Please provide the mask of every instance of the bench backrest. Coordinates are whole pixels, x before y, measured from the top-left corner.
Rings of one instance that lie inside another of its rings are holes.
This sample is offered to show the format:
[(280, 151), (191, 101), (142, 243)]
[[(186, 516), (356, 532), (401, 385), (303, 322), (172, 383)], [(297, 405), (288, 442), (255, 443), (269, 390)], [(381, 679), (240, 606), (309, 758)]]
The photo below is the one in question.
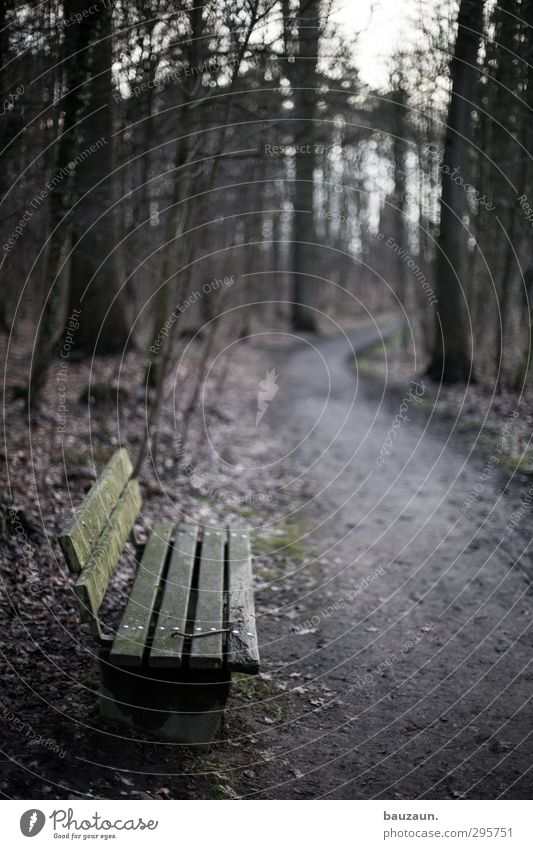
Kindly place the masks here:
[(82, 621), (91, 623), (99, 633), (98, 612), (113, 574), (140, 510), (142, 502), (138, 481), (131, 478), (133, 468), (126, 449), (119, 449), (113, 456), (59, 537), (59, 542), (70, 571), (79, 575), (75, 585)]

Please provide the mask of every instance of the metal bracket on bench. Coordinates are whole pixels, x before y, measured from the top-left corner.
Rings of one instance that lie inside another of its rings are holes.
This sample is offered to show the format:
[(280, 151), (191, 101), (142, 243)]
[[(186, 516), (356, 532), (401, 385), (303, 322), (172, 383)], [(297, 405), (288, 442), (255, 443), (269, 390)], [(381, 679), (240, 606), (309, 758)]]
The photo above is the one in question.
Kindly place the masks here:
[(137, 534), (133, 527), (129, 535), (129, 541), (133, 546), (135, 550), (135, 556), (136, 560), (140, 560), (146, 546), (146, 541), (142, 541)]
[(189, 639), (210, 636), (217, 634), (225, 633), (229, 633), (230, 628), (216, 629), (214, 628), (203, 632), (193, 633), (188, 633), (173, 629), (173, 634), (172, 632), (171, 637), (183, 637)]
[(114, 637), (109, 635), (104, 634), (101, 628), (99, 620), (94, 617), (89, 624), (91, 632), (95, 640), (103, 647), (108, 646), (110, 647), (114, 641)]

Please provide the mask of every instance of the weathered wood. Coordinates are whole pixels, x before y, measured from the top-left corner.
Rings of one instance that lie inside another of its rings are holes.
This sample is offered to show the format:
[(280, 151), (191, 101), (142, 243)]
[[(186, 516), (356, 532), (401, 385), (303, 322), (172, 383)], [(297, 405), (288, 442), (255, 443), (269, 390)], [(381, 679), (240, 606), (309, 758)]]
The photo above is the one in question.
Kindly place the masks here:
[(259, 669), (259, 657), (254, 608), (252, 562), (249, 535), (246, 531), (230, 530), (228, 536), (228, 625), (229, 629), (226, 660), (229, 670), (256, 674)]
[(181, 524), (176, 534), (167, 575), (163, 587), (163, 596), (150, 653), (149, 665), (156, 668), (168, 668), (182, 666), (185, 639), (182, 635), (186, 630), (198, 535), (198, 527), (194, 525)]
[(259, 666), (253, 599), (250, 543), (246, 532), (207, 530), (203, 533), (199, 564), (197, 559), (199, 528), (183, 522), (173, 539), (173, 525), (157, 523), (145, 547), (140, 566), (115, 639), (102, 631), (98, 613), (111, 578), (129, 536), (137, 547), (133, 527), (142, 503), (138, 481), (131, 479), (132, 469), (127, 453), (122, 450), (115, 454), (59, 539), (70, 570), (80, 573), (75, 585), (82, 621), (88, 622), (100, 647), (101, 681), (101, 714), (136, 728), (148, 729), (161, 739), (204, 748), (213, 740), (225, 706), (233, 670), (255, 674)]
[(112, 575), (140, 509), (142, 501), (138, 482), (130, 479), (110, 516), (109, 521), (91, 552), (91, 556), (75, 584), (75, 590), (79, 604), (82, 622), (91, 622), (97, 615)]
[(114, 454), (80, 506), (74, 513), (66, 528), (59, 537), (59, 542), (70, 570), (78, 574), (88, 562), (94, 546), (97, 542), (133, 470), (132, 465), (126, 450), (122, 448)]
[(207, 636), (193, 637), (189, 662), (191, 669), (220, 668), (223, 663), (223, 636), (221, 632), (224, 627), (223, 615), (224, 585), (224, 553), (226, 536), (226, 532), (210, 529), (203, 532), (201, 549), (195, 618), (193, 630), (194, 635), (215, 632)]
[(167, 556), (174, 525), (166, 523), (156, 523), (146, 545), (133, 588), (121, 621), (110, 655), (111, 662), (119, 666), (140, 666), (148, 639), (151, 619)]

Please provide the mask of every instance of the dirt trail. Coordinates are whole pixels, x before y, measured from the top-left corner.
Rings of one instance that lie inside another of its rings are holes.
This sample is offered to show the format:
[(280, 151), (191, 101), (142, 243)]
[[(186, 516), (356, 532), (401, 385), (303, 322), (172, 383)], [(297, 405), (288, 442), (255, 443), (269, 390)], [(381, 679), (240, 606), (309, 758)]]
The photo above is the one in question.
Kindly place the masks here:
[[(283, 713), (274, 721), (267, 717), (255, 730), (268, 762), (257, 795), (261, 798), (527, 797), (531, 796), (532, 596), (523, 571), (515, 562), (519, 536), (506, 529), (512, 507), (510, 496), (502, 496), (502, 469), (494, 468), (485, 479), (481, 477), (490, 453), (468, 457), (469, 450), (453, 435), (453, 426), (439, 422), (421, 384), (406, 386), (403, 394), (385, 392), (386, 386), (356, 375), (349, 363), (351, 346), (346, 338), (303, 348), (279, 365), (279, 392), (268, 415), (292, 466), (305, 471), (306, 506), (287, 522), (313, 528), (301, 541), (317, 555), (294, 576), (287, 575), (274, 589), (277, 609), (258, 618), (263, 655), (275, 685), (284, 687), (273, 698)], [(370, 336), (357, 335), (357, 347), (368, 343)], [(461, 507), (472, 492), (470, 509)]]
[[(348, 340), (297, 341), (264, 333), (234, 352), (224, 391), (211, 379), (196, 432), (199, 442), (206, 426), (205, 452), (196, 464), (202, 488), (171, 462), (164, 465), (167, 499), (148, 473), (143, 483), (145, 528), (158, 519), (177, 520), (178, 508), (197, 522), (224, 525), (229, 521), (257, 526), (256, 561), (258, 626), (265, 676), (235, 680), (222, 732), (208, 752), (193, 752), (101, 719), (98, 704), (98, 668), (92, 639), (80, 628), (75, 600), (54, 539), (64, 522), (57, 505), (66, 505), (62, 452), (50, 453), (52, 423), (32, 428), (31, 464), (24, 428), (10, 430), (7, 457), (45, 592), (28, 594), (20, 565), (25, 557), (17, 534), (7, 535), (2, 553), (2, 576), (9, 603), (3, 606), (0, 792), (15, 798), (214, 798), (531, 797), (531, 593), (522, 567), (532, 563), (528, 552), (515, 564), (528, 541), (531, 505), (523, 509), (516, 488), (501, 494), (507, 482), (503, 462), (482, 477), (494, 446), (469, 458), (464, 436), (456, 436), (418, 383), (395, 392), (375, 378), (357, 378)], [(74, 402), (68, 461), (70, 494), (77, 504), (89, 483), (85, 410)], [(91, 419), (103, 462), (113, 449), (117, 413), (113, 404), (96, 411)], [(134, 571), (131, 557), (126, 559), (105, 610), (118, 612), (122, 593)], [(175, 430), (170, 403), (163, 419), (164, 449), (173, 458)], [(373, 341), (377, 329), (360, 329), (352, 335), (359, 349)], [(38, 482), (38, 505), (51, 545), (40, 531), (31, 476)], [(270, 399), (257, 427), (258, 386)], [(275, 385), (264, 389), (265, 369), (280, 372)], [(132, 404), (124, 412), (128, 423), (143, 422)], [(81, 385), (88, 375), (74, 370), (72, 381)], [(132, 388), (139, 368), (130, 363)], [(514, 510), (516, 530), (506, 530)], [(49, 417), (53, 423), (54, 386)]]

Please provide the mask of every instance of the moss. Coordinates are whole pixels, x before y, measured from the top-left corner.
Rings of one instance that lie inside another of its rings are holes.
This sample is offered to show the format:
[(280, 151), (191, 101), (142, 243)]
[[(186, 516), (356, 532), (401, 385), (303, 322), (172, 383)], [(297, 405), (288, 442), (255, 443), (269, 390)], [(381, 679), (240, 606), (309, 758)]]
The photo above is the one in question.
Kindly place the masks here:
[(233, 677), (234, 681), (234, 695), (246, 702), (260, 706), (262, 712), (266, 715), (274, 719), (280, 719), (284, 714), (284, 709), (279, 702), (282, 692), (273, 681), (263, 676), (252, 676), (239, 673), (235, 673)]
[(267, 715), (271, 718), (276, 719), (281, 719), (284, 714), (284, 710), (280, 705), (278, 701), (270, 701), (262, 704), (262, 708)]
[(389, 355), (401, 349), (402, 339), (400, 333), (363, 350), (365, 354), (355, 354), (353, 361), (353, 367), (356, 372), (362, 376), (373, 377), (382, 377), (384, 364), (384, 351)]
[(202, 760), (201, 770), (209, 769), (214, 780), (209, 789), (208, 799), (218, 800), (231, 799), (238, 799), (239, 795), (233, 788), (229, 782), (228, 776), (232, 771), (232, 767), (225, 759), (215, 758), (215, 760), (207, 764)]
[(96, 691), (100, 691), (100, 684), (99, 680), (95, 679), (86, 679), (81, 682), (84, 687), (91, 690)]
[(522, 455), (507, 453), (502, 453), (500, 460), (501, 464), (512, 471), (517, 471), (523, 474), (532, 475), (533, 473), (533, 450), (529, 450)]
[[(262, 580), (266, 582), (271, 583), (275, 581), (279, 578), (279, 574), (277, 574), (275, 570), (269, 568), (263, 564), (261, 564), (261, 576)], [(271, 590), (271, 587), (266, 588)]]
[(243, 507), (233, 507), (232, 509), (235, 514), (247, 519), (255, 519), (259, 520), (263, 517), (258, 513), (249, 507)]
[(217, 782), (212, 785), (211, 790), (209, 797), (210, 800), (223, 800), (234, 799), (238, 798), (238, 795), (229, 784), (224, 784), (220, 782)]
[(281, 526), (278, 532), (270, 535), (266, 535), (259, 532), (254, 535), (253, 544), (253, 551), (256, 556), (272, 556), (286, 560), (290, 560), (296, 563), (300, 563), (309, 557), (310, 552), (308, 547), (301, 540), (305, 536), (306, 530), (295, 525), (290, 525), (286, 524)]
[(94, 463), (97, 465), (108, 463), (114, 450), (108, 446), (102, 446), (96, 443), (89, 447), (78, 448), (72, 447), (65, 448), (65, 457), (67, 465), (78, 466), (88, 465), (92, 467)]
[(379, 364), (375, 361), (366, 358), (359, 358), (358, 356), (356, 364), (354, 360), (354, 368), (359, 375), (367, 377), (379, 377), (381, 374), (381, 369)]

